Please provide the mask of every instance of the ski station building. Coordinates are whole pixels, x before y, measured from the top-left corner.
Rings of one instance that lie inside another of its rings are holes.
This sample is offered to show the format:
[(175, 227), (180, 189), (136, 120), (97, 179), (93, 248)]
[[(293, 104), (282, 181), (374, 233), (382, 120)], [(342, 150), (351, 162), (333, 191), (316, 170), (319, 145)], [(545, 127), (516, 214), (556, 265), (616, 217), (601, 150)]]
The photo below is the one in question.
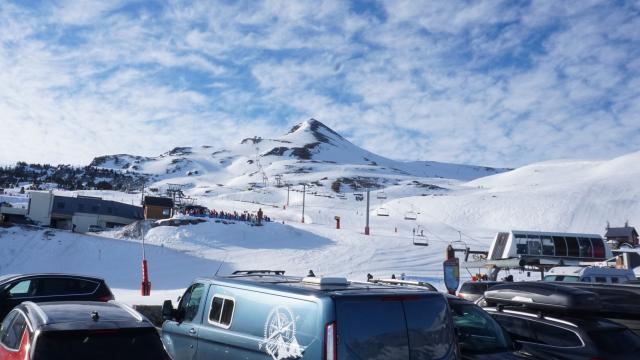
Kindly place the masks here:
[(73, 197), (54, 195), (51, 191), (43, 192), (33, 191), (30, 195), (27, 217), (39, 225), (74, 231), (83, 233), (95, 229), (104, 229), (127, 225), (143, 218), (143, 211), (142, 207), (109, 200), (104, 200), (100, 197), (80, 196)]

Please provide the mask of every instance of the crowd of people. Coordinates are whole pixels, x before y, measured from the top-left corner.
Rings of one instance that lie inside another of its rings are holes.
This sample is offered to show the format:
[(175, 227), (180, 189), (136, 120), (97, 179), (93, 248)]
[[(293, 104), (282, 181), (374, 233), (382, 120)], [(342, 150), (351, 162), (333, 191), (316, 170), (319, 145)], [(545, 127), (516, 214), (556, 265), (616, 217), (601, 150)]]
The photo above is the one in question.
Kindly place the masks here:
[(227, 211), (211, 209), (211, 210), (204, 208), (192, 208), (190, 209), (186, 209), (182, 211), (182, 215), (199, 216), (227, 220), (242, 221), (255, 223), (260, 224), (264, 221), (265, 222), (270, 222), (273, 220), (264, 214), (261, 208), (255, 213), (251, 213), (245, 210), (244, 212), (240, 213), (236, 211)]

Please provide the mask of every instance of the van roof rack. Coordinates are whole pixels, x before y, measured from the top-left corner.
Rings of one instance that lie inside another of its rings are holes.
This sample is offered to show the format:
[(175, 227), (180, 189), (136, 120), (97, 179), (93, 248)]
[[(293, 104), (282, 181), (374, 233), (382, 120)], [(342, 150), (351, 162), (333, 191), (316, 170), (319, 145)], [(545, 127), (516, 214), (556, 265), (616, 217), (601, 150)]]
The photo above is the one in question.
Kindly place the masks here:
[(232, 275), (270, 275), (268, 274), (277, 275), (283, 275), (285, 274), (285, 270), (237, 270), (232, 273)]
[(423, 281), (408, 280), (394, 279), (372, 279), (367, 282), (378, 284), (399, 285), (407, 285), (423, 287), (433, 291), (437, 291), (437, 289), (431, 284), (427, 282)]

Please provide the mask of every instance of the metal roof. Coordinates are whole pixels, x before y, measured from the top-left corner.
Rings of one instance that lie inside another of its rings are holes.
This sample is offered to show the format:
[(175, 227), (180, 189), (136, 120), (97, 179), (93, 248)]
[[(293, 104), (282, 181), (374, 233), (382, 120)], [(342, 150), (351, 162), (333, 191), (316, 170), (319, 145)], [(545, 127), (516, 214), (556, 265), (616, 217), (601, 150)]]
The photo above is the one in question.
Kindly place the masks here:
[(132, 219), (143, 219), (143, 214), (142, 207), (123, 203), (109, 200), (103, 200), (99, 198), (85, 197), (67, 197), (54, 195), (52, 213), (68, 215), (72, 216), (76, 213), (86, 213), (93, 214), (114, 216)]
[(605, 237), (609, 238), (610, 237), (636, 237), (639, 235), (634, 227), (611, 227), (607, 229), (607, 230)]

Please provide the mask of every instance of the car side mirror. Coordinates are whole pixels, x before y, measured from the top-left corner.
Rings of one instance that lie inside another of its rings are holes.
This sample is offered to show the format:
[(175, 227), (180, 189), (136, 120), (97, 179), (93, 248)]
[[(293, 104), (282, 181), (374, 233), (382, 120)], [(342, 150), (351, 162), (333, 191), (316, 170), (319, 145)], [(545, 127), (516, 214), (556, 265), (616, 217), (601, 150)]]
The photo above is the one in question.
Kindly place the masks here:
[(162, 317), (163, 321), (170, 320), (176, 320), (176, 311), (174, 308), (171, 300), (166, 300), (163, 302), (162, 311)]

